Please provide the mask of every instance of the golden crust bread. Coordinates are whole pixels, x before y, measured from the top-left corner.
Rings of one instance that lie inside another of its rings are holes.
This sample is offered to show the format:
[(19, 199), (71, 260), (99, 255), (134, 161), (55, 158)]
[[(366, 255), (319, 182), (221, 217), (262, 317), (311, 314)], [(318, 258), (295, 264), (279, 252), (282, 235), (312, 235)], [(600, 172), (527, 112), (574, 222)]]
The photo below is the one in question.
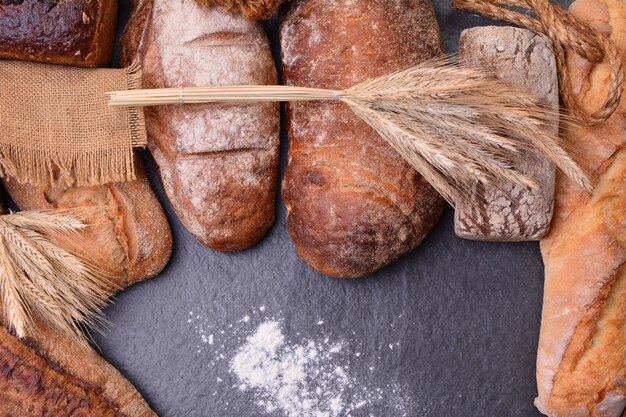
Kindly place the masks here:
[(126, 183), (115, 183), (91, 187), (71, 187), (67, 189), (36, 187), (10, 180), (3, 180), (6, 188), (17, 205), (23, 210), (39, 210), (59, 208), (90, 207), (91, 211), (88, 228), (79, 246), (72, 245), (71, 250), (97, 264), (112, 275), (116, 284), (121, 287), (155, 276), (164, 268), (168, 261), (172, 250), (172, 239), (169, 225), (159, 202), (149, 184), (141, 157), (135, 157), (137, 180)]
[[(126, 379), (91, 348), (64, 337), (41, 321), (32, 339), (20, 341), (4, 327), (0, 321), (0, 417), (38, 417), (44, 415), (59, 417), (151, 417), (156, 416), (137, 391)], [(133, 282), (155, 276), (165, 265), (171, 252), (172, 242), (168, 223), (159, 203), (151, 189), (141, 162), (136, 161), (138, 179), (130, 183), (65, 189), (47, 189), (18, 184), (12, 180), (4, 183), (21, 209), (39, 209), (85, 207), (92, 207), (91, 225), (79, 246), (72, 249), (94, 261), (111, 274), (112, 283), (121, 288)]]
[[(283, 196), (288, 212), (288, 228), (298, 254), (316, 270), (331, 277), (354, 278), (371, 273), (389, 264), (416, 247), (438, 220), (443, 207), (443, 201), (430, 185), (393, 150), (377, 133), (361, 120), (344, 104), (321, 102), (293, 103), (288, 104), (289, 163), (283, 183)], [(405, 68), (441, 53), (439, 30), (430, 0), (359, 0), (355, 1), (298, 0), (289, 2), (280, 30), (285, 84), (307, 87), (341, 89), (380, 75)]]
[[(619, 417), (626, 406), (626, 99), (623, 95), (620, 107), (610, 119), (598, 126), (570, 133), (568, 140), (584, 155), (584, 162), (598, 183), (591, 195), (581, 192), (562, 176), (558, 177), (555, 213), (550, 233), (541, 243), (546, 275), (541, 329), (537, 362), (538, 397), (535, 404), (545, 414), (556, 417)], [(626, 2), (619, 0), (578, 0), (569, 8), (573, 14), (589, 23), (599, 31), (610, 35), (626, 61)], [(607, 95), (609, 67), (605, 64), (593, 65), (574, 54), (568, 60), (573, 76), (574, 91), (583, 105), (591, 109), (597, 108)]]

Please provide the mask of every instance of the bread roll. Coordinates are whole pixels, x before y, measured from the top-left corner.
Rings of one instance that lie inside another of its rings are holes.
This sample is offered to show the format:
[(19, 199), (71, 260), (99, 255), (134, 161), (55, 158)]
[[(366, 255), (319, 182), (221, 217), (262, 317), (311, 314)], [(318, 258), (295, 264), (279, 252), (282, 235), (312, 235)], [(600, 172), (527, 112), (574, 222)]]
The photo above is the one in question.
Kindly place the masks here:
[[(626, 405), (626, 95), (622, 95), (620, 105), (611, 118), (596, 127), (578, 130), (569, 134), (568, 139), (584, 157), (597, 184), (590, 196), (585, 194), (562, 176), (558, 176), (555, 211), (550, 233), (541, 243), (546, 275), (541, 329), (537, 361), (538, 397), (535, 404), (544, 414), (554, 417), (620, 417)], [(626, 62), (626, 2), (619, 0), (577, 0), (569, 9), (575, 16), (589, 23), (601, 33), (610, 35)], [(605, 63), (594, 65), (571, 53), (568, 62), (572, 77), (574, 92), (585, 108), (595, 110), (604, 102), (609, 86), (609, 66)]]
[(105, 66), (111, 59), (115, 35), (117, 15), (117, 0), (64, 0), (60, 1), (50, 0), (21, 0), (19, 1), (0, 1), (0, 58), (4, 58), (91, 67)]
[[(148, 108), (145, 113), (150, 149), (159, 169), (164, 188), (174, 208), (185, 227), (203, 244), (221, 251), (234, 251), (248, 248), (264, 236), (274, 220), (279, 143), (279, 103), (228, 104), (216, 103), (207, 105), (165, 106)], [(143, 86), (147, 88), (247, 84), (277, 84), (277, 76), (267, 37), (260, 24), (248, 21), (243, 16), (231, 15), (218, 8), (205, 7), (194, 1), (173, 0), (163, 1), (144, 0), (138, 2), (129, 22), (123, 38), (122, 60), (128, 64), (135, 59), (140, 60), (143, 71)]]
[[(426, 181), (413, 169), (370, 127), (356, 117), (346, 105), (338, 103), (317, 103), (293, 103), (288, 106), (289, 162), (283, 185), (283, 195), (288, 212), (288, 228), (298, 254), (319, 272), (333, 277), (352, 278), (366, 275), (394, 261), (417, 246), (439, 218), (443, 205), (442, 199)], [(439, 32), (432, 5), (429, 0), (292, 0), (281, 25), (280, 34), (285, 82), (289, 85), (341, 89), (373, 77), (410, 66), (441, 53)]]
[(172, 239), (169, 225), (159, 202), (150, 187), (142, 161), (137, 156), (135, 163), (137, 180), (126, 183), (113, 183), (101, 186), (60, 188), (37, 187), (11, 180), (3, 180), (7, 191), (21, 210), (44, 210), (49, 209), (83, 207), (92, 209), (88, 222), (90, 226), (85, 231), (80, 243), (74, 242), (63, 242), (67, 247), (78, 255), (91, 261), (110, 274), (117, 285), (121, 287), (155, 276), (164, 268), (168, 261), (172, 250)]

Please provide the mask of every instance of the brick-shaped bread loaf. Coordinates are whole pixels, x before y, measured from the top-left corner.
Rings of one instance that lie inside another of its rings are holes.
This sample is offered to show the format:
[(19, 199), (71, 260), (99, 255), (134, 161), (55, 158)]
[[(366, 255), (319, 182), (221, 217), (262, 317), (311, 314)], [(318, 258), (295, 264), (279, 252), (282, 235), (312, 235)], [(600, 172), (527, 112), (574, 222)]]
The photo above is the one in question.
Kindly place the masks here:
[(48, 63), (90, 67), (106, 66), (111, 59), (115, 35), (117, 16), (117, 0), (0, 0), (0, 58), (26, 60)]
[[(382, 268), (416, 247), (438, 220), (444, 203), (430, 185), (393, 150), (378, 134), (341, 103), (316, 102), (312, 103), (290, 103), (288, 107), (289, 163), (283, 183), (283, 195), (288, 211), (288, 228), (298, 254), (316, 270), (332, 277), (352, 278), (362, 276)], [(342, 89), (371, 78), (408, 67), (441, 53), (439, 30), (430, 0), (296, 0), (290, 2), (280, 30), (285, 84), (307, 87)]]
[[(455, 231), (458, 236), (472, 240), (512, 241), (538, 240), (548, 232), (553, 210), (555, 175), (554, 165), (539, 151), (529, 149), (518, 155), (513, 164), (516, 169), (536, 181), (539, 189), (532, 189), (505, 182), (495, 186), (485, 186), (477, 182), (471, 185), (472, 194), (469, 202), (457, 202), (455, 214)], [(558, 122), (559, 94), (555, 58), (549, 39), (525, 29), (510, 27), (487, 26), (468, 29), (462, 31), (459, 48), (459, 61), (468, 66), (488, 71), (501, 79), (538, 97), (548, 107), (555, 111), (555, 122), (551, 134), (556, 137), (558, 133)]]

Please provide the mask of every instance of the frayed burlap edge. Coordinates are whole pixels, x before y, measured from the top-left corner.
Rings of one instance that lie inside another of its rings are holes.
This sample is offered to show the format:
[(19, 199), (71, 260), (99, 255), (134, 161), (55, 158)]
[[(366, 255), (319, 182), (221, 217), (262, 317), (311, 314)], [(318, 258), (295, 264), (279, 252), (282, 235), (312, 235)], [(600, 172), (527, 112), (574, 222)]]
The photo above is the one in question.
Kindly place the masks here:
[[(36, 186), (47, 185), (58, 187), (81, 186), (92, 186), (115, 182), (128, 182), (136, 180), (134, 160), (134, 148), (147, 146), (147, 136), (143, 109), (138, 107), (128, 108), (130, 128), (130, 146), (123, 149), (107, 149), (95, 151), (86, 151), (78, 149), (69, 156), (66, 151), (62, 154), (40, 149), (29, 149), (22, 146), (4, 143), (0, 148), (0, 176), (22, 183)], [(126, 69), (127, 83), (128, 90), (141, 88), (142, 75), (141, 66), (137, 61)]]

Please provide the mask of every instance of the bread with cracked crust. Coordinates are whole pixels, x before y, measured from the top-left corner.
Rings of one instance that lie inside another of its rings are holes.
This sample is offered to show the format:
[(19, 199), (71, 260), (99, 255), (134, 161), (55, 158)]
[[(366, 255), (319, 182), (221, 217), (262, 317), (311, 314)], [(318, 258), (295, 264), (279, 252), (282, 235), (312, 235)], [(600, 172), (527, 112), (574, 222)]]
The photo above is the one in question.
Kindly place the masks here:
[[(121, 374), (90, 347), (62, 335), (40, 320), (36, 321), (37, 328), (28, 339), (21, 340), (9, 332), (2, 322), (2, 302), (0, 298), (0, 417), (38, 417), (42, 416), (69, 417), (157, 417), (139, 393)], [(82, 207), (91, 207), (90, 221), (92, 226), (86, 229), (80, 246), (71, 248), (82, 256), (87, 256), (110, 274), (108, 278), (116, 288), (123, 288), (135, 281), (152, 277), (164, 267), (171, 250), (171, 237), (165, 216), (149, 185), (140, 161), (136, 161), (138, 180), (129, 183), (67, 189), (49, 189), (18, 184), (10, 181), (6, 184), (17, 204), (25, 209), (40, 209)]]
[[(172, 249), (172, 238), (169, 224), (161, 206), (148, 181), (146, 171), (140, 156), (135, 154), (135, 165), (137, 180), (125, 183), (113, 183), (89, 187), (49, 187), (20, 184), (15, 180), (3, 179), (4, 185), (18, 207), (23, 210), (36, 210), (85, 208), (89, 209), (88, 226), (85, 230), (82, 238), (79, 243), (72, 240), (62, 242), (73, 252), (97, 265), (113, 277), (121, 287), (156, 276), (167, 265)], [(61, 239), (53, 234), (52, 239)]]
[[(620, 417), (626, 406), (626, 95), (623, 94), (619, 108), (607, 121), (592, 128), (581, 128), (568, 134), (568, 139), (582, 155), (597, 184), (590, 195), (581, 191), (561, 175), (557, 179), (557, 189), (554, 215), (550, 233), (540, 244), (545, 266), (545, 282), (542, 321), (537, 360), (538, 397), (535, 402), (540, 411), (551, 417)], [(626, 64), (626, 2), (619, 0), (578, 0), (569, 8), (572, 13), (612, 39)], [(603, 103), (609, 88), (609, 67), (606, 62), (594, 65), (572, 53), (568, 57), (574, 92), (585, 109), (596, 110)]]
[[(65, 338), (40, 322), (36, 337), (25, 340), (19, 340), (6, 329), (0, 319), (0, 417), (39, 417), (43, 416), (66, 417), (156, 417), (141, 395), (113, 366), (108, 363), (90, 347)], [(0, 317), (2, 312), (2, 306), (0, 301)]]
[[(288, 104), (289, 163), (283, 183), (283, 195), (288, 212), (288, 228), (298, 254), (316, 270), (328, 276), (343, 278), (357, 278), (373, 272), (393, 262), (417, 246), (438, 220), (443, 207), (443, 201), (427, 181), (405, 162), (379, 135), (342, 103), (319, 102), (299, 103)], [(411, 66), (441, 53), (439, 30), (430, 0), (296, 0), (288, 3), (280, 31), (285, 84), (306, 87), (343, 89), (368, 79)]]
[[(189, 106), (163, 106), (146, 108), (146, 122), (149, 148), (157, 164), (166, 194), (183, 224), (200, 242), (213, 249), (228, 252), (246, 249), (258, 242), (274, 222), (279, 143), (279, 103), (260, 103), (240, 104), (214, 103)], [(191, 86), (277, 84), (277, 75), (267, 37), (260, 23), (248, 21), (243, 16), (230, 14), (217, 7), (210, 8), (193, 1), (171, 0), (141, 0), (136, 3), (122, 40), (122, 62), (129, 63), (138, 58), (143, 68), (143, 88)]]

